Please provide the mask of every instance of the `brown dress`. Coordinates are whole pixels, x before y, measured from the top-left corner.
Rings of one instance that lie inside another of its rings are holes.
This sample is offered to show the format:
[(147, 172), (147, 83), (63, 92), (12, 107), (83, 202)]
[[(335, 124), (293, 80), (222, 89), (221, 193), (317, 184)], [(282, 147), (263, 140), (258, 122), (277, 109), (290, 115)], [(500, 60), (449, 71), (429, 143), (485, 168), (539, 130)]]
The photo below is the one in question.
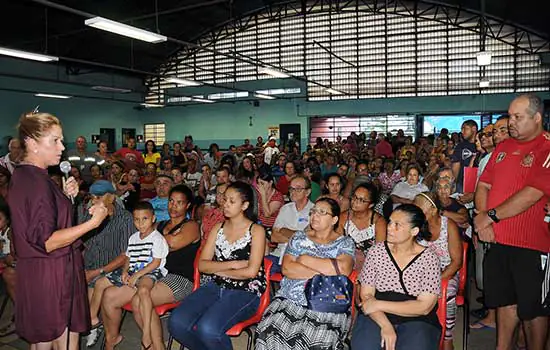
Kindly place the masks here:
[(90, 320), (80, 240), (69, 246), (46, 253), (45, 243), (54, 231), (72, 226), (72, 206), (70, 201), (49, 177), (46, 170), (30, 165), (21, 165), (14, 170), (9, 191), (9, 202), (14, 244), (18, 259), (17, 268), (17, 297), (15, 315), (17, 333), (31, 343), (48, 342), (60, 337), (67, 327), (73, 332), (86, 332), (89, 328)]

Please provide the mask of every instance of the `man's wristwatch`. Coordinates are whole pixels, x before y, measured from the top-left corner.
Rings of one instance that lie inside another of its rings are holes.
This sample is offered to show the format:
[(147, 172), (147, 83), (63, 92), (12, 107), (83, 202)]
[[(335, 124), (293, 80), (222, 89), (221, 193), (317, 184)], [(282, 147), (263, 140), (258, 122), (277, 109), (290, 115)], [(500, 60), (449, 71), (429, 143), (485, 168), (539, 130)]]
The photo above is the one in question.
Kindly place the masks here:
[(495, 223), (498, 223), (500, 220), (497, 215), (496, 211), (494, 208), (487, 211), (487, 214), (491, 220)]
[(105, 276), (106, 274), (103, 268), (102, 267), (99, 271), (100, 276)]

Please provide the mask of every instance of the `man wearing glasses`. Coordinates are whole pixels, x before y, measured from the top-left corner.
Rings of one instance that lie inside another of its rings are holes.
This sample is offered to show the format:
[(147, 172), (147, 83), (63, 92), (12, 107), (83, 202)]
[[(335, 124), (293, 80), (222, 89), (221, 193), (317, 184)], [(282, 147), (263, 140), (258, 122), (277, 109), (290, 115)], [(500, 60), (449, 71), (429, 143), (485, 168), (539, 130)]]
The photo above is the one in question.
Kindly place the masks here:
[(280, 264), (286, 248), (286, 244), (296, 231), (303, 231), (309, 224), (309, 211), (313, 208), (314, 204), (308, 199), (311, 192), (311, 181), (305, 177), (298, 175), (291, 180), (289, 190), (291, 202), (285, 205), (281, 208), (274, 224), (271, 236), (271, 242), (278, 243), (277, 247), (268, 257), (274, 262), (272, 272), (280, 272)]

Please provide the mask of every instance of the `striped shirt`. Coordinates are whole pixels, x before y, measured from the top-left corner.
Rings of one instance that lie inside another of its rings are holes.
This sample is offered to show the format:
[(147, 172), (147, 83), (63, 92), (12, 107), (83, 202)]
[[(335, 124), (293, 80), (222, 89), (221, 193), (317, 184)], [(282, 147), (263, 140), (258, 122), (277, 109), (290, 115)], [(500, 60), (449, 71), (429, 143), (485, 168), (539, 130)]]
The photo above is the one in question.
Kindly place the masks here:
[(129, 259), (129, 272), (132, 274), (143, 269), (144, 268), (155, 259), (161, 259), (159, 269), (164, 277), (168, 272), (165, 266), (166, 262), (166, 258), (169, 252), (169, 247), (163, 235), (156, 230), (155, 230), (142, 239), (139, 231), (130, 236), (126, 253)]
[[(116, 202), (113, 216), (109, 217), (97, 228), (87, 233), (83, 238), (85, 246), (84, 259), (85, 270), (90, 270), (99, 269), (105, 266), (121, 254), (127, 250), (127, 246), (130, 235), (136, 231), (132, 216), (120, 203)], [(91, 216), (88, 212), (86, 204), (80, 204), (78, 211), (78, 224), (90, 220)]]

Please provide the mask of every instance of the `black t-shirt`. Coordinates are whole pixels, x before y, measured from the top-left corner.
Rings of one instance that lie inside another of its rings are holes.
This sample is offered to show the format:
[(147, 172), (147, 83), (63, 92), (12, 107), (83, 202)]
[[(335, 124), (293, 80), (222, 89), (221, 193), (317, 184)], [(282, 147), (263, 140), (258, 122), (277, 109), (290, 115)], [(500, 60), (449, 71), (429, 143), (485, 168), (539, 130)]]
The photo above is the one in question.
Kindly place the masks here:
[(456, 191), (459, 193), (463, 193), (463, 179), (464, 167), (469, 166), (471, 158), (476, 155), (476, 148), (474, 143), (471, 143), (465, 140), (457, 145), (451, 158), (452, 163), (460, 163), (460, 169), (456, 181)]

